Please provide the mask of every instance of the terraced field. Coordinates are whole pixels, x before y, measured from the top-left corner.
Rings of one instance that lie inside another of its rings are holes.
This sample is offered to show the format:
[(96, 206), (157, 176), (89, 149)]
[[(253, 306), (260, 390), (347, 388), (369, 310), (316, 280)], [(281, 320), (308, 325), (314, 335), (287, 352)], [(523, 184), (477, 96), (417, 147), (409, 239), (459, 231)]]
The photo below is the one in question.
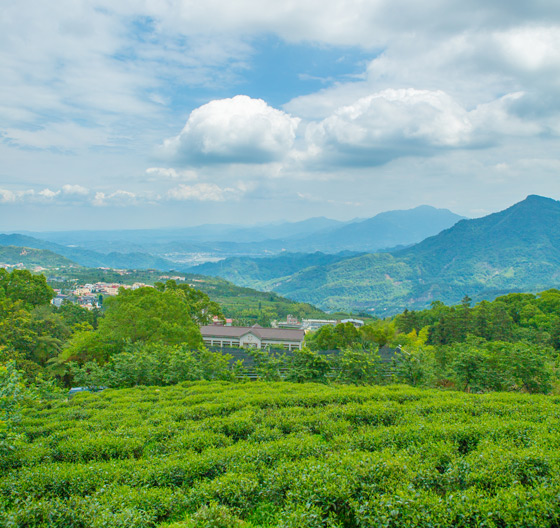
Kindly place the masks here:
[(25, 409), (19, 428), (23, 436), (14, 450), (1, 456), (0, 525), (8, 527), (286, 527), (480, 527), (559, 526), (560, 518), (560, 397), (503, 393), (477, 395), (395, 386), (359, 387), (280, 383), (211, 383), (199, 382), (164, 388), (146, 387), (78, 395), (69, 401), (36, 401)]

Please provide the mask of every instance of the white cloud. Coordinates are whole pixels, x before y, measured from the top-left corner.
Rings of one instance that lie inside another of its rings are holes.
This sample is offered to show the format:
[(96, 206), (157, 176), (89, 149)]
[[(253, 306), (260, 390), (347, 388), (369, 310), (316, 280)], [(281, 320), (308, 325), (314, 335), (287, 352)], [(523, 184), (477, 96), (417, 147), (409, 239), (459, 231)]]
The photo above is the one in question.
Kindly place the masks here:
[[(487, 185), (476, 178), (478, 163), (494, 168), (508, 161), (502, 177), (510, 178), (516, 155), (525, 159), (557, 156), (560, 125), (560, 3), (550, 1), (414, 0), (301, 0), (293, 3), (268, 0), (151, 1), (63, 0), (51, 4), (38, 0), (5, 3), (0, 22), (0, 143), (3, 187), (0, 198), (2, 204), (34, 203), (55, 204), (139, 205), (158, 200), (180, 210), (181, 204), (169, 200), (215, 201), (260, 199), (260, 192), (281, 205), (283, 187), (320, 186), (326, 201), (340, 192), (337, 180), (368, 193), (364, 182), (399, 182), (397, 194), (406, 188), (417, 196), (428, 196), (448, 177)], [(294, 71), (286, 68), (287, 94), (294, 94), (296, 74), (302, 80), (300, 96), (278, 108), (245, 96), (223, 99), (243, 90), (266, 97), (274, 92), (264, 83), (253, 85), (255, 69), (277, 38), (311, 48), (324, 47), (356, 57), (355, 50), (335, 46), (358, 46), (369, 61), (352, 77), (338, 75), (335, 68), (315, 71)], [(522, 169), (549, 181), (551, 190), (557, 188), (557, 174), (537, 164)], [(154, 162), (152, 148), (174, 134), (165, 144), (166, 161)], [(312, 73), (328, 80), (321, 92), (311, 93)], [(433, 163), (440, 177), (420, 168)], [(184, 169), (185, 163), (196, 166), (196, 172)], [(449, 193), (457, 192), (458, 186), (446, 185)], [(193, 110), (211, 97), (220, 98)], [(466, 159), (471, 172), (462, 169)], [(191, 111), (183, 132), (178, 133)]]
[(0, 203), (32, 202), (50, 202), (60, 194), (60, 191), (53, 191), (48, 188), (46, 188), (39, 191), (32, 189), (18, 190), (12, 191), (4, 189), (0, 189)]
[(280, 110), (274, 109), (261, 100), (239, 95), (229, 99), (212, 101), (192, 111), (182, 132), (177, 136), (164, 141), (163, 152), (173, 158), (181, 159), (189, 163), (268, 163), (283, 158), (293, 145), (299, 120)]
[(112, 206), (124, 206), (136, 204), (137, 200), (136, 194), (128, 191), (118, 190), (112, 193), (96, 192), (91, 204), (97, 207)]
[(80, 185), (75, 185), (65, 184), (62, 188), (62, 193), (66, 195), (73, 195), (84, 196), (88, 195), (90, 191), (87, 188)]
[(46, 199), (50, 200), (54, 198), (60, 194), (60, 191), (53, 191), (47, 188), (38, 192), (37, 194), (42, 197)]
[(458, 147), (468, 145), (473, 128), (466, 111), (450, 97), (441, 91), (409, 90), (386, 90), (359, 99), (352, 104), (338, 109), (332, 115), (320, 122), (308, 126), (307, 139), (312, 146), (312, 152), (320, 154), (322, 150), (331, 150), (357, 159), (364, 163), (378, 164), (403, 155), (416, 154), (422, 155), (426, 149)]
[(511, 64), (515, 67), (532, 73), (551, 68), (557, 69), (560, 65), (560, 32), (558, 26), (538, 27), (530, 26), (512, 28), (505, 31), (497, 32), (494, 37), (501, 52), (502, 60)]
[(33, 130), (13, 128), (8, 128), (3, 131), (5, 140), (16, 145), (41, 149), (53, 148), (66, 150), (81, 147), (88, 147), (111, 144), (111, 140), (102, 131), (70, 122), (63, 123), (52, 123)]
[(200, 201), (221, 202), (230, 199), (234, 199), (238, 198), (242, 191), (232, 188), (222, 188), (215, 184), (211, 183), (201, 183), (190, 186), (188, 185), (180, 185), (177, 187), (168, 191), (168, 197), (172, 200), (185, 201), (189, 200), (196, 201)]
[(0, 189), (0, 203), (12, 203), (16, 201), (16, 195), (14, 192), (4, 189)]
[(479, 136), (487, 141), (500, 140), (508, 136), (528, 137), (538, 135), (544, 131), (542, 120), (532, 120), (520, 118), (515, 112), (515, 105), (521, 102), (526, 94), (519, 92), (507, 95), (489, 103), (480, 105), (468, 114), (477, 130)]
[(156, 181), (163, 180), (176, 180), (191, 181), (197, 179), (197, 175), (195, 171), (189, 170), (179, 170), (172, 168), (151, 167), (151, 168), (146, 169), (146, 173), (150, 176)]

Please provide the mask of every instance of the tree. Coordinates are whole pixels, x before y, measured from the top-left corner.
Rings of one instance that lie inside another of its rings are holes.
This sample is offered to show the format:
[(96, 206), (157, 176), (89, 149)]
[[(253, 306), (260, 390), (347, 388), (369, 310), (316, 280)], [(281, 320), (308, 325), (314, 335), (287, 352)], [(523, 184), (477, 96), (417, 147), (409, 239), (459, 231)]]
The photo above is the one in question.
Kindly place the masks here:
[(18, 436), (16, 433), (15, 426), (19, 418), (19, 410), (21, 403), (25, 396), (26, 390), (20, 374), (17, 370), (14, 362), (9, 362), (4, 365), (0, 365), (0, 455), (13, 449), (13, 445)]
[(405, 350), (401, 350), (394, 360), (394, 374), (397, 380), (414, 386), (423, 385), (427, 385), (434, 379), (436, 366), (433, 347), (428, 346), (417, 349), (408, 348)]
[(394, 321), (378, 320), (366, 325), (361, 328), (360, 332), (364, 342), (377, 344), (380, 348), (389, 343), (392, 342), (396, 335), (396, 325)]
[(9, 298), (0, 299), (0, 346), (4, 347), (2, 356), (0, 360), (5, 361), (11, 359), (15, 360), (20, 359), (25, 359), (32, 349), (36, 336), (35, 332), (31, 328), (31, 314), (25, 309), (22, 301), (13, 301)]
[(381, 360), (378, 353), (361, 347), (348, 347), (343, 350), (341, 354), (337, 359), (338, 372), (337, 381), (359, 385), (373, 384), (379, 382), (381, 373)]
[(99, 309), (95, 309), (89, 310), (77, 304), (72, 303), (68, 301), (64, 301), (60, 307), (54, 309), (54, 313), (56, 313), (62, 317), (66, 325), (71, 329), (77, 328), (79, 327), (75, 325), (79, 325), (83, 323), (87, 323), (95, 329), (97, 326), (98, 320), (101, 314)]
[(14, 270), (9, 274), (3, 267), (0, 271), (0, 287), (4, 292), (5, 296), (15, 301), (22, 301), (24, 305), (29, 308), (50, 303), (55, 294), (53, 289), (47, 283), (44, 275), (34, 275), (27, 270)]
[(295, 381), (299, 383), (308, 382), (319, 382), (324, 383), (328, 380), (328, 375), (331, 371), (331, 366), (329, 362), (325, 357), (320, 355), (316, 352), (305, 347), (294, 351), (286, 379), (289, 381)]
[(308, 337), (308, 347), (314, 350), (340, 350), (361, 343), (361, 338), (360, 333), (351, 322), (346, 323), (340, 323), (335, 326), (327, 324)]
[(457, 381), (464, 391), (481, 390), (485, 384), (485, 365), (486, 357), (483, 351), (468, 344), (460, 344), (457, 348), (455, 357), (451, 364), (451, 369), (454, 374)]
[(71, 360), (85, 361), (93, 358), (104, 363), (113, 354), (122, 350), (127, 343), (158, 343), (170, 345), (186, 345), (193, 348), (203, 347), (202, 337), (198, 328), (191, 318), (192, 307), (188, 305), (185, 296), (173, 289), (160, 290), (146, 287), (135, 290), (120, 289), (118, 296), (105, 300), (106, 309), (105, 317), (100, 320), (97, 330), (77, 332), (70, 341), (68, 346), (61, 355), (62, 361)]
[(185, 381), (202, 380), (232, 380), (232, 372), (229, 368), (229, 356), (211, 352), (206, 349), (194, 350), (184, 346), (174, 346), (159, 344), (136, 343), (127, 345), (123, 351), (113, 355), (107, 363), (102, 365), (95, 361), (91, 361), (81, 365), (74, 363), (70, 366), (75, 383), (80, 386), (95, 387), (101, 387), (105, 386), (117, 388), (130, 387), (137, 385), (170, 385)]
[(267, 381), (280, 381), (282, 378), (282, 370), (287, 369), (288, 361), (284, 353), (278, 356), (273, 354), (268, 350), (264, 350), (256, 348), (248, 348), (247, 353), (252, 357), (254, 364), (255, 372), (260, 379)]
[(178, 297), (184, 302), (193, 321), (199, 325), (206, 325), (212, 323), (214, 316), (224, 321), (224, 316), (219, 304), (210, 300), (209, 296), (203, 292), (186, 284), (177, 285), (176, 281), (172, 280), (168, 280), (163, 286), (162, 283), (156, 283), (156, 289), (163, 293), (172, 293)]

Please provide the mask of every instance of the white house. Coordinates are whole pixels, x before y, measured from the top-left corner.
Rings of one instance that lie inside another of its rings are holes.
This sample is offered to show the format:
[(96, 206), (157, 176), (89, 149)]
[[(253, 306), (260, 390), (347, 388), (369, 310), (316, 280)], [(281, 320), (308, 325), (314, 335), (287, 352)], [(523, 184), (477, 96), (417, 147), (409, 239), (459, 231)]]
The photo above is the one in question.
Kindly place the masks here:
[(243, 327), (212, 325), (200, 327), (202, 335), (205, 344), (209, 346), (229, 347), (282, 348), (289, 350), (301, 349), (305, 335), (303, 330), (297, 329), (264, 328), (258, 325), (250, 327)]

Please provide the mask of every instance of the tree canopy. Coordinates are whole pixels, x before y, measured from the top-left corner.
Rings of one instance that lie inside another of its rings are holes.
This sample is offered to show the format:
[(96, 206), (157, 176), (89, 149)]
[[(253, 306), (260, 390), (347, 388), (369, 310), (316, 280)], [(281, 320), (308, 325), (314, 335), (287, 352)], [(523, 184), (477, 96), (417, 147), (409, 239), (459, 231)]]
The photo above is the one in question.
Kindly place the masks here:
[(135, 290), (122, 288), (117, 296), (105, 300), (105, 315), (99, 322), (96, 330), (90, 327), (76, 333), (60, 356), (62, 361), (71, 360), (86, 361), (94, 359), (104, 363), (115, 353), (121, 351), (127, 343), (158, 343), (166, 345), (184, 345), (195, 349), (204, 346), (197, 322), (207, 323), (214, 315), (222, 315), (218, 305), (210, 301), (208, 296), (185, 285), (177, 286), (172, 280), (165, 285), (160, 284), (155, 288), (143, 287)]

